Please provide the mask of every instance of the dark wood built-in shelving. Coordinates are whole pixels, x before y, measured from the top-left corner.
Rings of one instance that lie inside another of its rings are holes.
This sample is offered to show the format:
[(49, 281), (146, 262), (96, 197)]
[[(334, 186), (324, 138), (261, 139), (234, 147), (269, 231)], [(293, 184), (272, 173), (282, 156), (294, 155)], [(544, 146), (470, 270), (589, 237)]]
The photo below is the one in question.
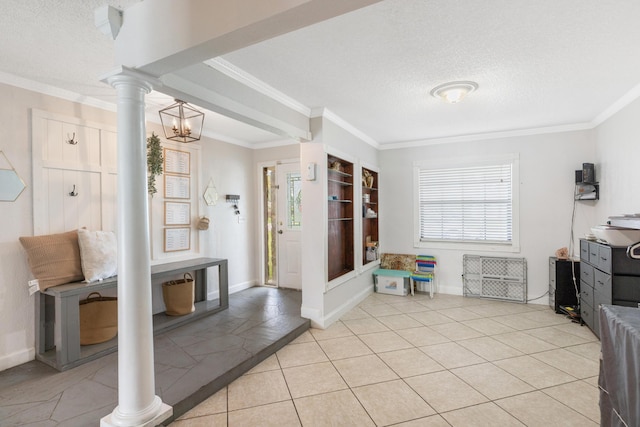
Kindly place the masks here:
[[(363, 218), (362, 227), (362, 263), (365, 265), (378, 259), (378, 243), (379, 239), (378, 224), (378, 197), (379, 177), (378, 173), (370, 169), (362, 168), (362, 194), (363, 198), (362, 203), (362, 214)], [(369, 250), (369, 256), (366, 255)]]
[(354, 270), (354, 228), (353, 221), (354, 217), (353, 198), (353, 163), (344, 160), (328, 154), (327, 161), (328, 215), (328, 282)]

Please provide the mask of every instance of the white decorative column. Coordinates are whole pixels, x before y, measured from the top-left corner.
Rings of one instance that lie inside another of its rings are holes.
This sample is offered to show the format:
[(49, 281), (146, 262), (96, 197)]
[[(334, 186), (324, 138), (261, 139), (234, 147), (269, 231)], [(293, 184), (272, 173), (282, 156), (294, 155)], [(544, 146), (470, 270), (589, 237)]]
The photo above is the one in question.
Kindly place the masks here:
[(118, 405), (111, 414), (101, 419), (100, 427), (123, 426), (156, 426), (172, 415), (172, 408), (164, 403), (155, 393), (151, 283), (150, 272), (150, 238), (148, 212), (146, 141), (144, 97), (152, 89), (146, 79), (132, 76), (133, 72), (125, 71), (106, 79), (117, 91), (117, 123), (118, 129), (117, 160), (118, 271)]

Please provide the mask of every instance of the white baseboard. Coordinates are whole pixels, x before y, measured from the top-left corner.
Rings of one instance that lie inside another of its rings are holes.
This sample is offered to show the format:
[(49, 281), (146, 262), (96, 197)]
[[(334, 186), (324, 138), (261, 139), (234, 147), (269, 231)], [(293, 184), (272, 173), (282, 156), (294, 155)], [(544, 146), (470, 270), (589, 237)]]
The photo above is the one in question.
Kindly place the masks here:
[[(248, 281), (242, 283), (236, 284), (229, 287), (229, 294), (233, 294), (252, 287), (257, 286), (257, 281)], [(216, 290), (207, 293), (207, 300), (214, 300), (219, 298), (219, 292), (216, 288)]]
[(310, 319), (314, 328), (325, 329), (327, 328), (340, 319), (340, 317), (344, 315), (363, 301), (370, 295), (373, 294), (373, 286), (366, 288), (348, 300), (342, 305), (325, 316), (321, 316), (319, 310), (310, 309), (302, 307), (301, 313), (302, 317)]
[(252, 287), (257, 286), (257, 281), (253, 280), (255, 281), (249, 281), (241, 283), (239, 283), (229, 287), (229, 294), (233, 294)]
[(323, 329), (323, 326), (321, 326), (323, 323), (322, 314), (320, 310), (302, 305), (301, 308), (301, 317), (311, 320), (311, 326), (317, 328)]
[(35, 359), (35, 348), (28, 348), (11, 354), (0, 357), (0, 371), (1, 371), (17, 366)]
[(339, 320), (341, 317), (352, 309), (356, 307), (369, 296), (373, 294), (373, 285), (364, 289), (360, 292), (348, 300), (342, 305), (327, 315), (324, 319), (324, 328), (328, 327), (332, 324)]
[(461, 286), (445, 286), (438, 284), (436, 286), (435, 293), (439, 293), (453, 295), (463, 295), (463, 290)]

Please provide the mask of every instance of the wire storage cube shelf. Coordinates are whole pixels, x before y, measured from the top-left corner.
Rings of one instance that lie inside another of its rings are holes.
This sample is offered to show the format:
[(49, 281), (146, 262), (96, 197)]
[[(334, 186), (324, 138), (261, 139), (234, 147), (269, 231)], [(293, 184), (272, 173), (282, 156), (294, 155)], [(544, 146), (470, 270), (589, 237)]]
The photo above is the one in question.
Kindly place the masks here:
[(463, 296), (488, 298), (526, 303), (527, 291), (527, 269), (526, 258), (491, 257), (465, 254), (463, 258)]

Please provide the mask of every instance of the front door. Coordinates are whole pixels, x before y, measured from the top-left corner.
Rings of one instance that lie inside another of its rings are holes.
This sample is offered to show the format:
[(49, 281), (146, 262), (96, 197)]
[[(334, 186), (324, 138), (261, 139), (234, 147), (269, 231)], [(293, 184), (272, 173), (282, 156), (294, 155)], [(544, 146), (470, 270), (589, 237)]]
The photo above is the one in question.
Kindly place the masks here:
[(277, 185), (277, 218), (276, 222), (277, 250), (277, 282), (279, 287), (301, 289), (301, 239), (302, 217), (302, 184), (299, 163), (288, 163), (276, 165)]

